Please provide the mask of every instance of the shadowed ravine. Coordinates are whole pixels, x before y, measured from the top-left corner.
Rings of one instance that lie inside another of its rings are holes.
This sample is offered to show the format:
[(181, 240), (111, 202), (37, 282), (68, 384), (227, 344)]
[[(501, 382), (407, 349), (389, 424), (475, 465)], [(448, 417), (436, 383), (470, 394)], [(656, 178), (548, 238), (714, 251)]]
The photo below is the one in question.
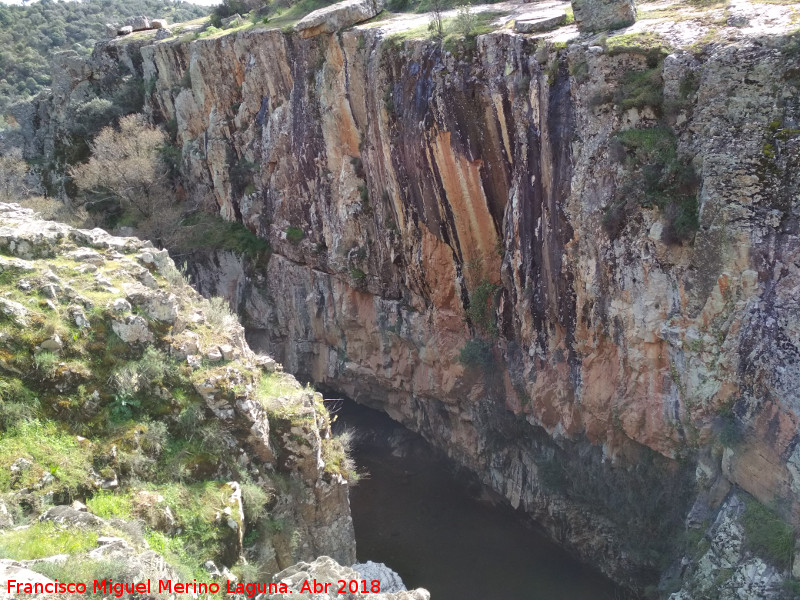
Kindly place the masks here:
[(620, 597), (620, 592), (612, 583), (575, 560), (505, 505), (493, 505), (479, 498), (481, 487), (462, 471), (456, 471), (452, 464), (433, 450), (422, 438), (403, 428), (381, 413), (346, 401), (338, 410), (337, 426), (341, 429), (350, 429), (354, 435), (354, 455), (360, 471), (367, 473), (351, 492), (351, 506), (356, 534), (358, 559), (385, 562), (399, 573), (409, 588), (426, 587), (437, 600), (483, 600), (500, 596), (507, 600), (604, 600)]

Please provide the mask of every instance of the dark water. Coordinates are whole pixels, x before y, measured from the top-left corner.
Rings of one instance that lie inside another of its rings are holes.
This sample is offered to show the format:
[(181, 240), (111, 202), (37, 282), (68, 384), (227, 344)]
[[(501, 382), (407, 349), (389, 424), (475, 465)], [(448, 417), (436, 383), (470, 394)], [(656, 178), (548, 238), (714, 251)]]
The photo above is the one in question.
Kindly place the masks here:
[(355, 435), (354, 454), (360, 471), (369, 472), (351, 491), (351, 505), (356, 535), (358, 560), (384, 562), (399, 573), (409, 588), (424, 587), (430, 591), (432, 600), (611, 600), (623, 596), (611, 582), (575, 560), (550, 541), (519, 513), (504, 505), (494, 505), (479, 499), (481, 487), (464, 472), (457, 472), (450, 462), (432, 450), (422, 438), (400, 427), (381, 413), (347, 402), (331, 408), (338, 414), (337, 427), (350, 429)]

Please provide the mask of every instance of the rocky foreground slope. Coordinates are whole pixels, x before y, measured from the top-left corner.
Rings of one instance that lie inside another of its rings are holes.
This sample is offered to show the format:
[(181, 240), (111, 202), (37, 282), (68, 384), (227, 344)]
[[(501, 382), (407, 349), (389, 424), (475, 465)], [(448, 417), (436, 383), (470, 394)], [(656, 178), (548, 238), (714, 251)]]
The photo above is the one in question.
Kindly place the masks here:
[(29, 210), (0, 202), (0, 550), (3, 594), (9, 592), (4, 580), (82, 582), (107, 579), (123, 582), (169, 579), (176, 581), (264, 581), (297, 561), (325, 555), (327, 572), (355, 562), (355, 546), (348, 497), (349, 462), (339, 441), (331, 435), (329, 416), (320, 396), (283, 373), (271, 358), (254, 353), (245, 342), (244, 332), (224, 302), (203, 300), (186, 282), (166, 253), (139, 239), (114, 237), (101, 230), (81, 230), (39, 219)]
[[(61, 108), (139, 78), (145, 91), (144, 112), (174, 132), (186, 200), (239, 222), (270, 244), (270, 259), (221, 250), (194, 253), (189, 261), (194, 283), (205, 293), (225, 295), (239, 311), (253, 346), (269, 350), (291, 371), (380, 409), (438, 445), (588, 561), (637, 590), (660, 583), (662, 594), (681, 585), (708, 550), (719, 514), (733, 514), (751, 525), (736, 557), (715, 562), (711, 579), (726, 583), (748, 559), (766, 560), (782, 580), (794, 559), (793, 527), (800, 523), (800, 455), (798, 430), (800, 374), (798, 223), (800, 127), (797, 14), (793, 5), (736, 3), (730, 5), (640, 4), (638, 24), (619, 32), (579, 37), (571, 24), (537, 36), (514, 33), (501, 13), (490, 34), (438, 42), (404, 16), (310, 37), (259, 25), (228, 32), (111, 41), (98, 47), (90, 62), (59, 58), (52, 98), (41, 98), (26, 126), (28, 151), (60, 161), (70, 145), (60, 133), (70, 113)], [(763, 576), (772, 595), (784, 592), (769, 573)], [(775, 526), (763, 542), (759, 522)], [(748, 514), (731, 489), (753, 504)]]

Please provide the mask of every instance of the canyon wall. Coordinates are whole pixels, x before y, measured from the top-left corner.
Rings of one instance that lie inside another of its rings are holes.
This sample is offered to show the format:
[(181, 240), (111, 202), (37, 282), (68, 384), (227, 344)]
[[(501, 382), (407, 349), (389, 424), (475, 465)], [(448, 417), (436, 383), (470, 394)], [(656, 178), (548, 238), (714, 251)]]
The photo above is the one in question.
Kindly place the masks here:
[(385, 412), (423, 435), (519, 508), (532, 515), (557, 539), (619, 581), (639, 589), (656, 581), (678, 549), (673, 538), (685, 525), (704, 528), (734, 485), (774, 508), (790, 523), (800, 522), (800, 452), (797, 422), (800, 375), (800, 276), (798, 222), (800, 135), (799, 78), (791, 38), (754, 29), (708, 42), (706, 28), (677, 34), (666, 25), (655, 47), (650, 34), (574, 39), (566, 44), (500, 30), (448, 48), (427, 39), (401, 39), (379, 23), (306, 39), (262, 27), (198, 39), (106, 43), (98, 47), (88, 69), (99, 72), (124, 63), (145, 82), (145, 112), (175, 130), (187, 200), (240, 222), (271, 245), (269, 259), (207, 249), (187, 257), (193, 282), (203, 293), (224, 295), (239, 309), (252, 346), (267, 351), (297, 376)]

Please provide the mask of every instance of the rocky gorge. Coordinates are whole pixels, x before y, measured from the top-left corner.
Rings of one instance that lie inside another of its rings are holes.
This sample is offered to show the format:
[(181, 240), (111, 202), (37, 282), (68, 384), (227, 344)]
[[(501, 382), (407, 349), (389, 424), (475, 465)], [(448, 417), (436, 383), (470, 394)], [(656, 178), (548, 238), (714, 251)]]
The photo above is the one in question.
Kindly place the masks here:
[[(684, 599), (710, 597), (704, 582), (713, 581), (719, 597), (778, 598), (792, 587), (793, 529), (800, 521), (797, 387), (800, 380), (798, 225), (800, 134), (797, 10), (791, 5), (736, 2), (699, 7), (692, 4), (638, 5), (638, 23), (611, 33), (580, 33), (572, 23), (538, 34), (517, 33), (510, 25), (538, 5), (496, 4), (491, 9), (489, 33), (430, 40), (425, 18), (387, 15), (337, 32), (257, 24), (203, 34), (189, 27), (158, 41), (147, 31), (99, 44), (89, 62), (66, 54), (56, 58), (53, 91), (18, 112), (27, 154), (48, 157), (48, 183), (57, 190), (71, 143), (63, 134), (71, 104), (140, 80), (144, 115), (172, 131), (184, 203), (241, 224), (270, 247), (257, 253), (202, 247), (174, 253), (201, 294), (225, 296), (240, 315), (251, 347), (270, 354), (296, 377), (376, 408), (419, 433), (536, 521), (556, 540), (631, 590)], [(758, 543), (757, 525), (768, 523), (781, 545)], [(750, 595), (736, 596), (743, 580), (751, 582)]]

